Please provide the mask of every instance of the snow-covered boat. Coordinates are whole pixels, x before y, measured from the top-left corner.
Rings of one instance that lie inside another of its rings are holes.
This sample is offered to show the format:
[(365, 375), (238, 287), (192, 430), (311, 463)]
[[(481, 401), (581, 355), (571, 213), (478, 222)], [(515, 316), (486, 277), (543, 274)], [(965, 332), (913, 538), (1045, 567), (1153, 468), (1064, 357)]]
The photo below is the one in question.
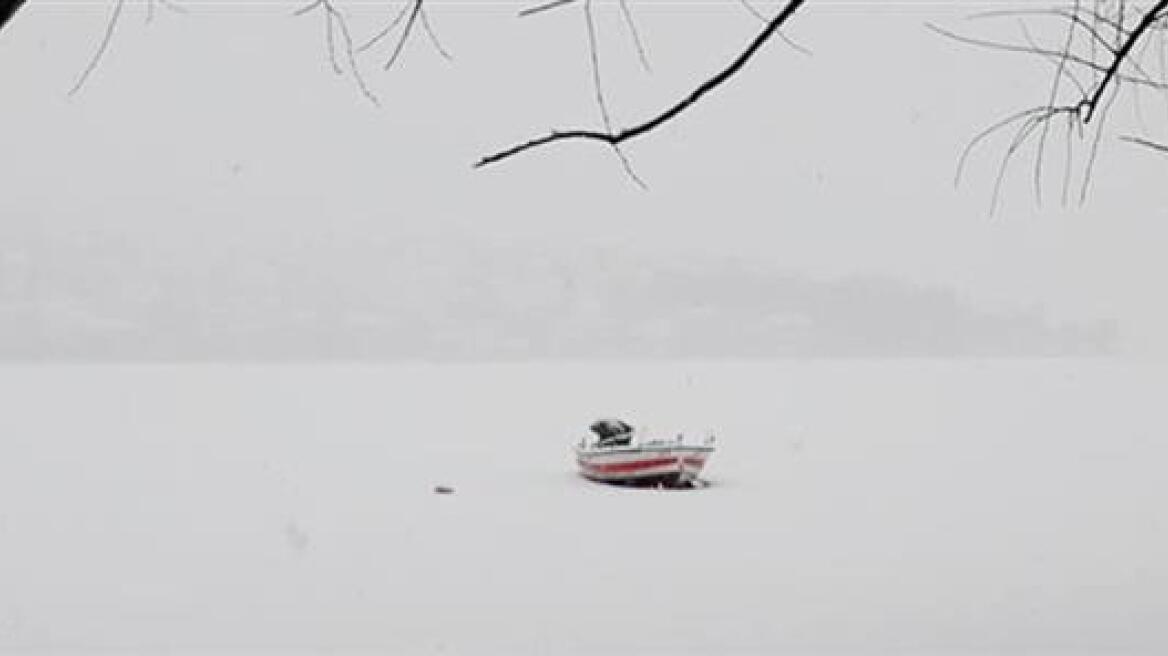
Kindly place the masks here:
[(711, 434), (698, 444), (680, 433), (671, 438), (642, 437), (630, 424), (614, 419), (601, 419), (590, 425), (591, 435), (580, 440), (574, 449), (581, 475), (593, 480), (612, 483), (638, 485), (691, 486), (699, 481), (699, 474), (714, 449), (714, 438)]

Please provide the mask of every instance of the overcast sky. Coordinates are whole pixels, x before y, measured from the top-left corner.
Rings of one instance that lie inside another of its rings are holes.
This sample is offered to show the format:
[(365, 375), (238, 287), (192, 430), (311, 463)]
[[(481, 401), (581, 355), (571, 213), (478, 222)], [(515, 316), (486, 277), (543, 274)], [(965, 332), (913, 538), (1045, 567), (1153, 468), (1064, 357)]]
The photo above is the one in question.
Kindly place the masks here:
[[(1062, 208), (1055, 175), (1039, 208), (1032, 188), (1032, 158), (1024, 154), (1007, 180), (999, 212), (989, 216), (994, 176), (1006, 145), (1000, 138), (974, 153), (965, 183), (955, 189), (952, 176), (962, 148), (978, 131), (1010, 113), (1044, 100), (1051, 70), (1045, 62), (957, 45), (925, 29), (926, 20), (973, 33), (1017, 38), (1016, 24), (967, 23), (961, 18), (985, 4), (809, 2), (786, 30), (810, 55), (775, 40), (737, 77), (681, 118), (626, 148), (647, 190), (634, 185), (610, 151), (588, 143), (553, 146), (480, 171), (471, 167), (478, 156), (555, 127), (599, 127), (581, 8), (567, 7), (520, 19), (521, 3), (428, 2), (433, 28), (454, 59), (446, 61), (418, 31), (392, 70), (382, 71), (390, 44), (361, 55), (362, 74), (381, 106), (366, 101), (351, 74), (330, 71), (321, 12), (292, 18), (295, 2), (186, 3), (188, 14), (159, 11), (148, 25), (143, 3), (128, 5), (102, 63), (77, 95), (66, 95), (101, 40), (111, 2), (31, 2), (0, 36), (0, 100), (7, 127), (0, 136), (1, 299), (8, 314), (42, 330), (88, 331), (141, 317), (118, 316), (127, 304), (108, 298), (167, 296), (167, 302), (206, 307), (228, 290), (264, 277), (306, 276), (301, 303), (326, 312), (331, 289), (363, 289), (375, 296), (382, 282), (408, 280), (418, 269), (383, 253), (422, 252), (433, 267), (465, 270), (486, 252), (522, 261), (530, 255), (553, 259), (593, 248), (675, 272), (694, 262), (736, 262), (810, 280), (879, 279), (914, 288), (947, 290), (978, 311), (1039, 311), (1053, 323), (1115, 321), (1126, 352), (1142, 356), (1168, 352), (1162, 249), (1168, 244), (1168, 159), (1115, 139), (1134, 119), (1128, 105), (1118, 109), (1085, 204)], [(643, 71), (616, 3), (598, 3), (599, 65), (615, 123), (626, 125), (675, 100), (721, 66), (759, 30), (758, 21), (734, 2), (632, 2), (652, 71)], [(369, 2), (344, 4), (357, 37), (374, 33), (397, 9)], [(1141, 109), (1151, 135), (1164, 135), (1168, 102), (1144, 93)], [(63, 329), (44, 306), (83, 304), (91, 319)], [(175, 272), (208, 276), (207, 287), (150, 288)], [(224, 305), (223, 326), (240, 311)], [(451, 311), (448, 302), (421, 311)]]

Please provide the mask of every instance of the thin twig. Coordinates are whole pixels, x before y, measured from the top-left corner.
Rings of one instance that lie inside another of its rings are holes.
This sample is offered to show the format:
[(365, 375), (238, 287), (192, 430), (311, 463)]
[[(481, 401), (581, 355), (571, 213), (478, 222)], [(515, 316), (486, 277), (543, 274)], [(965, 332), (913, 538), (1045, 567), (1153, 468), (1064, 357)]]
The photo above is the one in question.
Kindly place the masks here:
[(767, 17), (748, 0), (738, 0), (739, 4), (757, 19), (761, 22), (767, 22)]
[(651, 72), (652, 68), (649, 61), (648, 56), (627, 0), (619, 0), (618, 4), (621, 10), (624, 21), (628, 28), (634, 43), (640, 61), (643, 68), (646, 72)]
[(1126, 135), (1119, 138), (1123, 141), (1128, 142), (1162, 153), (1168, 154), (1168, 144), (1160, 143), (1136, 136)]
[[(1085, 203), (1094, 167), (1098, 157), (1099, 147), (1102, 140), (1103, 129), (1106, 117), (1119, 94), (1117, 85), (1112, 85), (1110, 98), (1105, 105), (1100, 115), (1100, 120), (1096, 123), (1094, 137), (1084, 171), (1079, 200), (1080, 206)], [(1087, 126), (1086, 121), (1082, 123)]]
[[(1063, 75), (1066, 70), (1066, 58), (1070, 53), (1073, 46), (1076, 32), (1075, 25), (1073, 21), (1068, 28), (1062, 51), (1063, 56), (1059, 58), (1056, 73), (1052, 82), (1047, 104), (1048, 107), (1054, 107), (1058, 94)], [(1050, 129), (1050, 120), (1043, 121), (1042, 131), (1039, 137), (1038, 151), (1035, 159), (1034, 178), (1033, 182), (1035, 195), (1038, 205), (1042, 205), (1042, 171), (1046, 142)], [(1023, 23), (1023, 32), (1029, 42), (1034, 43)], [(1075, 0), (1074, 5), (1077, 14), (1080, 0)]]
[(1069, 198), (1070, 180), (1072, 175), (1074, 144), (1074, 131), (1077, 126), (1082, 126), (1077, 120), (1076, 115), (1069, 112), (1065, 114), (1067, 120), (1066, 141), (1066, 151), (1064, 157), (1061, 197), (1061, 203), (1062, 207), (1067, 207), (1069, 203)]
[[(584, 0), (583, 9), (585, 20), (595, 98), (606, 132), (613, 132), (613, 123), (603, 89), (602, 79), (600, 67), (598, 42), (594, 18), (592, 12), (592, 0)], [(617, 143), (613, 143), (612, 148), (624, 169), (631, 179), (644, 189), (646, 185), (636, 173), (627, 157)]]
[(183, 14), (189, 14), (188, 9), (169, 0), (147, 0), (146, 5), (147, 9), (145, 21), (148, 25), (152, 23), (156, 14), (156, 6), (160, 6), (174, 13)]
[(358, 47), (358, 52), (364, 52), (378, 43), (391, 33), (396, 27), (410, 12), (412, 8), (412, 4), (407, 2), (401, 9), (397, 15), (377, 33), (363, 44)]
[(999, 203), (1001, 190), (1008, 166), (1012, 158), (1033, 132), (1053, 114), (1052, 110), (1045, 110), (1039, 115), (1028, 118), (1017, 131), (1001, 162), (994, 186), (989, 211), (991, 216), (995, 214)]
[(439, 54), (445, 59), (449, 61), (453, 60), (452, 56), (449, 52), (443, 45), (437, 36), (436, 32), (432, 27), (428, 17), (428, 12), (423, 9), (420, 13), (420, 21), (432, 45)]
[(363, 52), (378, 44), (391, 34), (397, 26), (404, 22), (402, 32), (396, 41), (389, 57), (383, 65), (383, 70), (389, 70), (400, 58), (408, 41), (413, 34), (416, 27), (420, 23), (434, 49), (445, 59), (451, 60), (452, 56), (442, 44), (431, 24), (423, 0), (409, 0), (389, 23), (358, 48), (358, 52)]
[(68, 91), (68, 96), (73, 96), (81, 89), (99, 64), (110, 44), (124, 7), (126, 0), (116, 0), (114, 7), (106, 26), (103, 36), (95, 53), (72, 88)]
[(360, 69), (357, 60), (353, 39), (346, 20), (337, 10), (332, 9), (330, 4), (330, 8), (333, 13), (341, 32), (345, 45), (345, 51), (353, 77), (363, 95), (372, 103), (379, 106), (380, 103), (378, 99), (368, 86)]
[(376, 106), (381, 104), (366, 82), (357, 61), (355, 44), (346, 18), (336, 7), (331, 0), (316, 0), (294, 12), (293, 16), (302, 16), (314, 10), (319, 9), (323, 12), (325, 19), (325, 33), (327, 52), (330, 66), (336, 75), (343, 75), (344, 71), (339, 62), (336, 50), (336, 31), (339, 31), (343, 42), (345, 57), (354, 80), (363, 96)]
[(517, 14), (521, 17), (528, 16), (567, 5), (577, 0), (550, 0), (552, 1), (537, 6), (522, 10)]
[(592, 0), (585, 0), (582, 4), (589, 50), (589, 56), (593, 85), (594, 97), (602, 119), (602, 123), (606, 131), (612, 132), (613, 124), (603, 90), (602, 79), (600, 68), (597, 38), (595, 23), (592, 11)]
[(1070, 11), (1059, 9), (1051, 9), (1049, 10), (998, 10), (979, 12), (970, 16), (971, 19), (977, 19), (1011, 17), (1051, 17), (1067, 20), (1080, 27), (1094, 38), (1100, 44), (1114, 55), (1114, 51), (1109, 41), (1099, 32), (1097, 28), (1083, 19), (1080, 11)]
[(333, 25), (334, 19), (332, 12), (327, 10), (328, 6), (326, 2), (325, 22), (324, 20), (325, 29), (327, 52), (329, 58), (329, 62), (334, 73), (339, 76), (344, 73), (337, 59)]
[(1015, 122), (1046, 110), (1046, 108), (1039, 107), (1020, 111), (1002, 119), (981, 131), (970, 140), (959, 157), (954, 176), (954, 185), (959, 186), (968, 159), (977, 145), (993, 134)]
[(405, 45), (408, 40), (414, 26), (422, 9), (423, 0), (413, 0), (413, 5), (410, 13), (403, 28), (402, 34), (391, 54), (391, 55), (382, 68), (388, 71), (398, 59), (404, 50)]

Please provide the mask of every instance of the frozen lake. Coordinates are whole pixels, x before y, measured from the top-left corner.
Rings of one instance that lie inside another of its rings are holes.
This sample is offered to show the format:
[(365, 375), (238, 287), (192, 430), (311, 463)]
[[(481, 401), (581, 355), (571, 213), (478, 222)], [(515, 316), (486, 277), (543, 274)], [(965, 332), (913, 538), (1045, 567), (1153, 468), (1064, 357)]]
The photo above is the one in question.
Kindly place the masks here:
[[(404, 654), (723, 653), (1167, 653), (1168, 649), (1168, 368), (1103, 360), (970, 360), (646, 364), (416, 365), (52, 365), (0, 367), (0, 650), (340, 651)], [(606, 488), (577, 478), (568, 445), (596, 415), (616, 415), (651, 425), (717, 431), (720, 447), (706, 468), (712, 487), (687, 493)], [(436, 495), (435, 485), (451, 485), (454, 495)]]

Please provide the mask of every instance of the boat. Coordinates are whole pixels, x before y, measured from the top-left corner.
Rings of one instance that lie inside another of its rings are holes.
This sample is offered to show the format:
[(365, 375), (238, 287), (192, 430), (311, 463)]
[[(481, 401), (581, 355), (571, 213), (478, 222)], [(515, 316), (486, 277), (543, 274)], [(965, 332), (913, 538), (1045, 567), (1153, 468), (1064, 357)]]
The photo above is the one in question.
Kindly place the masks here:
[(679, 432), (671, 438), (653, 437), (619, 419), (600, 419), (590, 424), (590, 433), (575, 445), (575, 454), (581, 475), (591, 480), (622, 485), (670, 487), (694, 487), (701, 484), (700, 474), (706, 462), (714, 450), (714, 435), (708, 435), (699, 444)]

